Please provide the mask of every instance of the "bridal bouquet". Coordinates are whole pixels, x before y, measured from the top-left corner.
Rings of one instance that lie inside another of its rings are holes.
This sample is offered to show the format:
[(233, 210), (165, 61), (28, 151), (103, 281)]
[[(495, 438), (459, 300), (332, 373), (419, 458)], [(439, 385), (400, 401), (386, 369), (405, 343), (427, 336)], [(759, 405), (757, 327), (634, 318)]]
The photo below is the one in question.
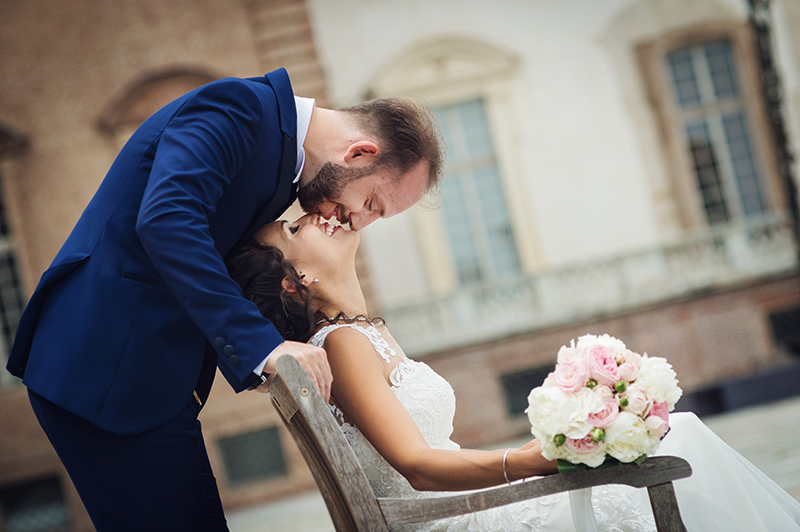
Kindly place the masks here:
[(668, 415), (682, 394), (674, 370), (664, 358), (641, 355), (628, 349), (622, 341), (608, 335), (586, 335), (559, 350), (556, 369), (548, 375), (543, 384), (530, 392), (526, 412), (532, 426), (532, 434), (542, 443), (542, 453), (545, 458), (579, 464), (595, 467), (602, 465), (608, 457), (625, 463), (632, 462), (640, 463), (648, 456), (654, 454), (669, 425)]

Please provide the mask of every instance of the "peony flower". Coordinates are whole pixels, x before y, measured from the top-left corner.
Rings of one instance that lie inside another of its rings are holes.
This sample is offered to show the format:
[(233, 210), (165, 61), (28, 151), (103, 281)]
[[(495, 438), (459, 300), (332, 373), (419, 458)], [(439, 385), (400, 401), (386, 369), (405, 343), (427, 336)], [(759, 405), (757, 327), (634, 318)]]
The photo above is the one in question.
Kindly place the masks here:
[(576, 347), (580, 349), (594, 345), (598, 345), (610, 348), (614, 353), (625, 351), (626, 347), (624, 343), (618, 339), (606, 334), (599, 336), (588, 334), (578, 338), (578, 341)]
[(600, 384), (612, 387), (620, 380), (619, 370), (616, 361), (615, 353), (612, 348), (600, 345), (596, 345), (586, 348), (585, 353), (586, 361), (590, 371), (590, 377), (595, 380)]
[(573, 346), (569, 347), (563, 345), (559, 350), (557, 357), (557, 364), (561, 364), (566, 360), (572, 358), (583, 358), (583, 353)]
[(570, 393), (576, 392), (585, 386), (588, 376), (588, 368), (584, 359), (580, 358), (566, 358), (564, 361), (559, 363), (554, 372), (554, 377), (555, 383), (562, 391)]
[(528, 398), (529, 406), (525, 411), (531, 424), (531, 432), (541, 443), (543, 456), (548, 459), (561, 459), (594, 467), (600, 466), (608, 455), (622, 462), (631, 462), (644, 455), (654, 454), (663, 436), (669, 428), (668, 414), (682, 394), (675, 373), (665, 359), (638, 354), (626, 348), (621, 341), (608, 335), (597, 336), (586, 335), (559, 350), (557, 367), (547, 377), (541, 386), (532, 390)]
[(643, 360), (639, 370), (640, 374), (637, 380), (636, 385), (640, 387), (653, 402), (667, 402), (670, 411), (673, 409), (676, 402), (680, 399), (682, 392), (678, 385), (676, 374), (672, 367), (664, 358), (656, 357), (645, 357)]
[(600, 412), (604, 407), (602, 400), (587, 388), (582, 388), (578, 393), (566, 393), (557, 387), (537, 387), (532, 390), (528, 398), (529, 406), (525, 411), (532, 426), (532, 433), (541, 441), (551, 440), (556, 434), (563, 434), (569, 438), (580, 439), (587, 435), (593, 426), (586, 421), (590, 414)]
[(605, 429), (605, 449), (608, 454), (622, 462), (628, 463), (635, 460), (644, 454), (649, 455), (653, 454), (657, 448), (659, 442), (658, 438), (651, 436), (643, 421), (636, 415), (626, 412), (621, 412), (615, 422)]

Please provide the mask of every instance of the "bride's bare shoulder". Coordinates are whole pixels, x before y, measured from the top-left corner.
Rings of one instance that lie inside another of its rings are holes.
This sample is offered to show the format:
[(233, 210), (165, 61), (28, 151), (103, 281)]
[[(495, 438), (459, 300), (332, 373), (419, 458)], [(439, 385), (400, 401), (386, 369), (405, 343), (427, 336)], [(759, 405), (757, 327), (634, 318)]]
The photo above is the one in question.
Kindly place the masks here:
[(363, 332), (357, 330), (353, 327), (346, 326), (336, 328), (328, 333), (324, 341), (323, 346), (329, 354), (334, 353), (356, 353), (360, 352), (372, 354), (375, 351), (370, 340)]

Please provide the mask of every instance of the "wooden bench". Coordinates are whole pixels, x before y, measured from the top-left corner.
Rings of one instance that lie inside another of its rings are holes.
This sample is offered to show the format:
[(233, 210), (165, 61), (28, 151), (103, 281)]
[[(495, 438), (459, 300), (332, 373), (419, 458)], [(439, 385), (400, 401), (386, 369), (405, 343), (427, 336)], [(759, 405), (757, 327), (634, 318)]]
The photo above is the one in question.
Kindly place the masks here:
[(478, 511), (546, 495), (608, 484), (621, 484), (648, 489), (658, 531), (685, 531), (671, 481), (691, 476), (691, 468), (685, 460), (675, 457), (650, 457), (640, 465), (628, 464), (616, 467), (561, 474), (461, 495), (431, 498), (408, 499), (398, 498), (376, 498), (364, 473), (331, 412), (296, 359), (285, 355), (277, 361), (277, 373), (270, 387), (273, 402), (300, 449), (319, 487), (337, 531), (383, 532), (393, 525), (419, 523)]

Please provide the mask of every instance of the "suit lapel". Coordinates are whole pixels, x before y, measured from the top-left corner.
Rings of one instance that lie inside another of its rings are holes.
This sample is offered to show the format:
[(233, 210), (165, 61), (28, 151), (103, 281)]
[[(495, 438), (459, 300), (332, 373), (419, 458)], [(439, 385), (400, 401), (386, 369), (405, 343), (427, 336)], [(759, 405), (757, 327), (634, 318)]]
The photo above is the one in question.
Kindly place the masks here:
[(266, 223), (273, 221), (293, 203), (297, 196), (297, 185), (293, 183), (296, 160), (297, 147), (295, 138), (284, 135), (282, 141), (282, 153), (279, 168), (277, 186), (272, 196), (254, 222), (231, 250), (230, 254), (250, 240), (257, 230)]
[(288, 75), (284, 69), (279, 69), (265, 75), (266, 82), (273, 88), (278, 102), (279, 120), (279, 125), (282, 136), (282, 146), (278, 174), (277, 185), (275, 190), (254, 222), (229, 252), (233, 252), (246, 243), (259, 228), (266, 223), (273, 221), (293, 203), (297, 194), (297, 186), (293, 182), (297, 156), (297, 143), (296, 139), (297, 121), (296, 107), (293, 92)]

